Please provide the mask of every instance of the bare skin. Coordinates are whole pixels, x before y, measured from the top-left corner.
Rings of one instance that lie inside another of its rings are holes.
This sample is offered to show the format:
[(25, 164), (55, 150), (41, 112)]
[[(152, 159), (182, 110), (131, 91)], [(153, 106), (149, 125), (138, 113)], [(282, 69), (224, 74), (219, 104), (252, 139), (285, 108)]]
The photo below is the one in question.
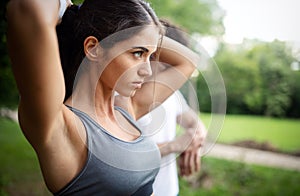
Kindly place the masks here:
[[(7, 6), (8, 29), (8, 45), (14, 74), (21, 97), (19, 107), (19, 122), (23, 132), (27, 139), (36, 151), (47, 187), (52, 192), (57, 192), (75, 177), (82, 169), (87, 159), (86, 132), (80, 120), (65, 105), (71, 105), (76, 101), (78, 109), (85, 111), (113, 135), (123, 140), (129, 141), (138, 137), (135, 128), (132, 133), (124, 132), (123, 128), (132, 130), (132, 125), (124, 123), (121, 127), (116, 118), (125, 118), (114, 111), (112, 94), (118, 79), (128, 70), (135, 70), (129, 74), (133, 80), (121, 80), (128, 85), (116, 89), (126, 96), (130, 96), (133, 110), (133, 116), (138, 117), (146, 113), (153, 101), (153, 96), (148, 97), (154, 86), (148, 85), (142, 87), (135, 83), (142, 81), (151, 74), (149, 59), (156, 49), (159, 36), (157, 28), (145, 29), (155, 35), (149, 39), (145, 38), (143, 43), (136, 45), (140, 39), (132, 40), (131, 44), (128, 49), (115, 58), (106, 67), (96, 85), (96, 91), (88, 96), (80, 96), (82, 92), (80, 89), (89, 89), (91, 75), (82, 75), (79, 83), (71, 97), (64, 103), (65, 90), (63, 73), (61, 67), (55, 28), (58, 22), (58, 14), (59, 0), (11, 0)], [(187, 60), (187, 58), (180, 56), (173, 42), (166, 40), (163, 45), (167, 48), (162, 50), (162, 59), (173, 66), (184, 78), (188, 78), (195, 68), (194, 61)], [(84, 42), (85, 55), (89, 60), (90, 65), (98, 65), (102, 55), (98, 39), (88, 36)], [(160, 95), (155, 97), (156, 101), (164, 101), (172, 92), (160, 86), (156, 87)], [(172, 79), (177, 74), (171, 69), (163, 72), (157, 77), (166, 78), (164, 82), (172, 84)], [(147, 52), (143, 51), (141, 55), (137, 54), (136, 46), (146, 48)], [(174, 84), (173, 88), (177, 89), (184, 83), (184, 79)], [(142, 99), (135, 99), (137, 93)], [(145, 37), (142, 33), (137, 36)], [(120, 47), (128, 41), (117, 46)], [(121, 71), (117, 74), (115, 70)]]

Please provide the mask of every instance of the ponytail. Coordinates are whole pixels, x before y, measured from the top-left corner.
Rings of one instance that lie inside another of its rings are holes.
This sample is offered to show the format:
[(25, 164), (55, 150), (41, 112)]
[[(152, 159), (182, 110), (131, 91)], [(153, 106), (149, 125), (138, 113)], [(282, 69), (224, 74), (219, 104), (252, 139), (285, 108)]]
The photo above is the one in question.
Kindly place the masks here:
[(75, 5), (71, 5), (73, 6), (68, 7), (63, 16), (60, 24), (56, 28), (57, 35), (59, 46), (60, 57), (63, 71), (65, 80), (65, 85), (66, 91), (65, 100), (72, 94), (73, 86), (77, 70), (81, 62), (84, 57), (83, 50), (81, 55), (78, 54), (77, 48), (79, 43), (76, 43), (75, 34), (75, 23), (78, 14), (79, 6)]

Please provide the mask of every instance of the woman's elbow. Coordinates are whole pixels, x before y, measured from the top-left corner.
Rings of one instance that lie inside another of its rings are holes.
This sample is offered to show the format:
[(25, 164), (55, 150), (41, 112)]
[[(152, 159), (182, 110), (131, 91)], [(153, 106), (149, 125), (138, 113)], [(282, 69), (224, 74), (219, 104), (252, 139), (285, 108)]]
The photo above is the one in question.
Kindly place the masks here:
[[(9, 25), (12, 25), (20, 23), (20, 21), (26, 21), (28, 18), (30, 22), (35, 23), (47, 23), (51, 22), (52, 23), (56, 21), (57, 17), (53, 16), (59, 14), (55, 12), (54, 11), (55, 10), (59, 11), (58, 10), (58, 5), (54, 5), (52, 2), (53, 6), (50, 5), (49, 1), (25, 0), (11, 0), (7, 3), (6, 10), (6, 17)], [(51, 11), (51, 7), (54, 9), (52, 13)]]
[(14, 19), (19, 19), (19, 17), (25, 16), (33, 13), (34, 12), (34, 8), (35, 6), (34, 1), (30, 0), (25, 1), (17, 0), (11, 0), (7, 3), (6, 10), (6, 16), (9, 21), (13, 20)]

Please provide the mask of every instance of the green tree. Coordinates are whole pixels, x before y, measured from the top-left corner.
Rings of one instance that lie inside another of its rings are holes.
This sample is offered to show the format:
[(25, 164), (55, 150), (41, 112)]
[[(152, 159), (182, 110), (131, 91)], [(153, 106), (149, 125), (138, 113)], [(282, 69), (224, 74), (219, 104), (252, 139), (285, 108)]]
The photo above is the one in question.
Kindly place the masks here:
[(291, 88), (291, 103), (289, 108), (287, 112), (288, 117), (294, 117), (299, 118), (300, 116), (300, 71), (293, 71), (290, 78)]
[(295, 60), (292, 55), (291, 50), (284, 42), (277, 41), (269, 42), (262, 42), (251, 40), (245, 40), (243, 44), (236, 46), (228, 45), (224, 44), (220, 49), (215, 57), (215, 59), (221, 70), (225, 83), (227, 91), (228, 106), (227, 109), (228, 113), (264, 114), (262, 115), (283, 117), (284, 116), (291, 116), (295, 117), (299, 116), (299, 111), (300, 101), (299, 97), (300, 87), (300, 77), (298, 73), (291, 70), (290, 65)]
[(264, 90), (262, 95), (264, 104), (264, 114), (270, 116), (277, 116), (281, 117), (287, 115), (287, 111), (291, 105), (292, 89), (292, 85), (291, 81), (292, 73), (290, 66), (294, 59), (291, 54), (291, 50), (285, 45), (287, 44), (276, 40), (270, 43), (263, 43), (258, 45), (251, 50), (249, 54), (256, 60), (259, 66), (261, 76)]
[(13, 77), (9, 59), (7, 50), (6, 37), (6, 28), (5, 11), (6, 5), (8, 1), (9, 0), (3, 0), (5, 1), (1, 1), (0, 6), (1, 4), (0, 15), (1, 19), (0, 24), (0, 43), (1, 41), (0, 48), (0, 107), (3, 106), (12, 107), (16, 107), (16, 106), (18, 102), (18, 93), (15, 82)]
[(229, 113), (247, 113), (260, 114), (262, 109), (261, 88), (261, 79), (259, 76), (259, 71), (258, 67), (256, 63), (253, 59), (248, 58), (247, 51), (243, 46), (243, 45), (232, 48), (227, 47), (229, 46), (224, 45), (219, 51), (215, 57), (216, 62), (219, 66), (221, 72), (225, 83), (227, 95), (228, 104), (227, 111)]
[(84, 1), (82, 0), (73, 0), (72, 2), (77, 5), (82, 3)]
[(224, 34), (224, 27), (223, 22), (224, 12), (219, 6), (216, 0), (149, 0), (149, 1), (159, 17), (168, 19), (188, 30), (190, 33), (195, 32), (199, 33), (203, 35), (216, 35), (218, 36)]

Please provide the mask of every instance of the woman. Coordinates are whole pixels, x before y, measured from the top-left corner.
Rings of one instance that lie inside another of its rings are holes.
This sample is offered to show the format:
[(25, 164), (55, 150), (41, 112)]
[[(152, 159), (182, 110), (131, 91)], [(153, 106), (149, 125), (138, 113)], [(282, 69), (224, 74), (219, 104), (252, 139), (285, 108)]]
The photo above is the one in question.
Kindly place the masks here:
[[(62, 0), (11, 0), (7, 7), (8, 29), (8, 45), (14, 74), (20, 94), (19, 113), (19, 122), (25, 136), (36, 151), (45, 182), (49, 190), (56, 195), (152, 195), (152, 184), (159, 167), (159, 153), (157, 147), (145, 137), (133, 121), (148, 112), (153, 103), (162, 102), (184, 83), (194, 70), (197, 57), (190, 51), (172, 40), (164, 38), (160, 46), (161, 32), (160, 23), (148, 4), (141, 0), (86, 0), (80, 7), (72, 6), (68, 8), (60, 24), (58, 14), (59, 7), (63, 5)], [(160, 52), (160, 60), (171, 65), (173, 69), (168, 69), (154, 76), (163, 83), (143, 83), (144, 79), (151, 75), (150, 59), (157, 50), (158, 45), (162, 48)], [(126, 108), (114, 107), (113, 91), (130, 98), (130, 111)], [(196, 60), (189, 60), (179, 53), (188, 55)]]

